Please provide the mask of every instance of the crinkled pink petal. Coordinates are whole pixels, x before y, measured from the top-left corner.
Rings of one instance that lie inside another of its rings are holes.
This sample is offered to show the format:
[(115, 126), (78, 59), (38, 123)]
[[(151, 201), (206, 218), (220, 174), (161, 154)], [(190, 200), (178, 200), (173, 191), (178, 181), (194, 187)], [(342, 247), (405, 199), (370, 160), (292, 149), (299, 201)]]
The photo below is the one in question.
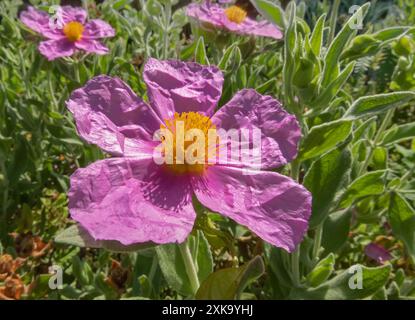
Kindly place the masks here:
[(101, 55), (107, 54), (110, 50), (98, 40), (92, 39), (82, 38), (82, 39), (75, 42), (76, 49), (77, 48), (83, 50), (89, 53), (93, 53)]
[(242, 23), (238, 24), (229, 20), (226, 15), (222, 15), (222, 20), (223, 26), (230, 31), (243, 35), (249, 35), (269, 37), (279, 40), (283, 38), (283, 35), (280, 29), (272, 24), (266, 21), (257, 21), (248, 17)]
[(223, 23), (224, 9), (220, 6), (206, 1), (201, 4), (193, 3), (187, 6), (186, 10), (186, 14), (190, 17), (199, 21), (219, 28), (224, 28)]
[(87, 13), (83, 8), (79, 7), (66, 6), (62, 6), (61, 9), (62, 19), (64, 23), (67, 23), (75, 21), (79, 22), (82, 24), (84, 24), (87, 18)]
[(193, 226), (196, 215), (193, 208), (191, 188), (188, 180), (166, 175), (154, 164), (152, 159), (113, 158), (98, 161), (85, 168), (77, 170), (71, 177), (71, 186), (68, 194), (69, 198), (69, 210), (72, 218), (81, 224), (95, 240), (116, 240), (126, 245), (149, 242), (160, 243), (183, 242), (191, 231)]
[(67, 106), (74, 116), (79, 134), (87, 141), (97, 145), (104, 150), (114, 155), (137, 156), (144, 154), (152, 154), (154, 146), (158, 143), (153, 141), (153, 133), (160, 128), (161, 121), (150, 107), (138, 97), (134, 93), (129, 86), (119, 79), (103, 75), (94, 78), (87, 82), (85, 86), (74, 91), (67, 102)]
[(241, 33), (246, 34), (258, 36), (274, 38), (274, 39), (279, 40), (283, 38), (283, 34), (281, 30), (279, 28), (272, 24), (268, 22), (264, 21), (256, 21), (248, 18), (245, 23), (244, 25), (245, 29), (241, 30)]
[(217, 67), (211, 66), (205, 66), (191, 62), (183, 62), (175, 60), (162, 61), (150, 58), (146, 63), (143, 74), (147, 87), (149, 99), (152, 106), (158, 113), (162, 119), (167, 119), (172, 118), (175, 112), (180, 112), (195, 111), (211, 116), (221, 95), (221, 91), (223, 83), (223, 74)]
[(274, 172), (252, 171), (216, 165), (208, 168), (205, 175), (199, 178), (193, 178), (193, 188), (199, 201), (208, 208), (226, 216), (247, 227), (264, 240), (276, 246), (292, 252), (301, 241), (308, 227), (308, 222), (311, 212), (311, 194), (301, 185), (289, 178)]
[(187, 7), (186, 14), (191, 17), (204, 23), (206, 23), (215, 27), (225, 29), (229, 31), (243, 35), (249, 35), (269, 37), (279, 40), (283, 38), (283, 35), (280, 29), (274, 25), (266, 21), (257, 21), (248, 17), (243, 22), (239, 24), (229, 20), (225, 13), (225, 8), (217, 4), (213, 4), (206, 1), (201, 4), (192, 4)]
[(253, 89), (245, 89), (240, 91), (224, 106), (212, 117), (212, 122), (218, 127), (226, 130), (237, 129), (246, 129), (250, 132), (257, 128), (261, 133), (261, 150), (257, 150), (258, 158), (253, 157), (255, 154), (251, 145), (249, 151), (252, 157), (251, 161), (255, 164), (261, 164), (260, 168), (265, 169), (274, 168), (285, 164), (292, 160), (296, 157), (298, 150), (298, 144), (301, 137), (301, 130), (295, 116), (288, 113), (282, 108), (280, 102), (270, 96), (264, 96), (260, 94)]
[(101, 38), (112, 37), (115, 35), (115, 31), (109, 24), (102, 20), (98, 19), (92, 19), (94, 20), (90, 20), (85, 24), (83, 34), (83, 38), (96, 39)]
[(46, 12), (38, 10), (29, 5), (28, 10), (24, 11), (20, 14), (20, 20), (29, 28), (49, 39), (53, 39), (55, 40), (64, 38), (64, 35), (61, 30), (57, 29), (51, 29), (49, 25), (50, 17)]
[(39, 50), (43, 56), (44, 55), (49, 61), (62, 57), (66, 57), (70, 56), (74, 53), (76, 49), (74, 43), (69, 41), (65, 38), (62, 38), (64, 39), (42, 41), (39, 45)]
[(365, 247), (364, 251), (367, 256), (381, 264), (382, 264), (387, 261), (392, 259), (392, 257), (390, 253), (383, 247), (374, 243), (370, 243)]

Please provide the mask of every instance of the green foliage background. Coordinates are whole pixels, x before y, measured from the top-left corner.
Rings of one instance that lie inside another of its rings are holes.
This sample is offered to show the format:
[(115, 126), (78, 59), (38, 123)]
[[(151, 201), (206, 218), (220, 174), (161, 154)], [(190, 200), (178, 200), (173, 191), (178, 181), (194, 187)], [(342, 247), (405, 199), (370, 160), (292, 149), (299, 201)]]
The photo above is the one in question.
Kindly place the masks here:
[[(25, 285), (23, 299), (396, 299), (413, 299), (415, 295), (414, 263), (415, 253), (415, 181), (413, 176), (415, 155), (414, 73), (415, 41), (415, 4), (411, 1), (285, 1), (257, 0), (251, 2), (263, 16), (284, 30), (284, 41), (236, 36), (222, 32), (209, 32), (194, 23), (190, 24), (180, 1), (109, 0), (104, 2), (82, 1), (90, 16), (108, 21), (117, 31), (117, 36), (105, 42), (111, 50), (107, 56), (84, 55), (48, 62), (38, 53), (37, 46), (40, 38), (18, 21), (18, 14), (23, 8), (22, 1), (0, 1), (0, 254), (26, 259), (16, 273)], [(115, 243), (93, 241), (73, 224), (68, 216), (66, 193), (72, 171), (105, 156), (99, 149), (80, 140), (65, 103), (71, 92), (96, 75), (103, 74), (120, 77), (146, 100), (146, 90), (142, 75), (143, 64), (148, 57), (190, 60), (219, 66), (226, 76), (220, 107), (240, 89), (251, 88), (278, 98), (301, 122), (303, 133), (298, 159), (278, 170), (305, 185), (313, 193), (313, 211), (308, 233), (298, 250), (291, 255), (267, 244), (244, 228), (196, 204), (199, 219), (185, 246), (173, 244), (155, 247), (121, 247)], [(381, 266), (364, 254), (364, 247), (373, 241), (391, 251), (392, 259)], [(63, 267), (63, 289), (50, 291), (48, 267), (55, 265)], [(350, 290), (350, 267), (360, 267), (363, 275), (363, 290)], [(365, 17), (362, 30), (352, 29), (350, 23), (359, 15)], [(51, 247), (36, 256), (36, 242), (51, 242)], [(32, 5), (45, 10), (57, 1), (44, 2), (32, 0)], [(351, 16), (348, 9), (355, 3), (361, 8)]]

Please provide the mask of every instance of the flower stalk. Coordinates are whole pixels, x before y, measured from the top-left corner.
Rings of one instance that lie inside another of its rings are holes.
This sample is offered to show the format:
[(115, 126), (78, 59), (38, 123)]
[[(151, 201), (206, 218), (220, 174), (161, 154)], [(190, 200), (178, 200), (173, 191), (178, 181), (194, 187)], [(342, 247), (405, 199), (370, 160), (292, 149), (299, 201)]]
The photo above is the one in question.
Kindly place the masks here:
[(292, 273), (295, 286), (299, 287), (300, 285), (300, 272), (299, 263), (300, 251), (300, 247), (298, 246), (295, 251), (291, 253), (291, 261)]
[(314, 262), (317, 262), (319, 257), (319, 253), (321, 245), (323, 230), (323, 223), (322, 223), (316, 228), (315, 232), (314, 239), (313, 251), (312, 256)]
[(337, 21), (338, 13), (340, 2), (340, 0), (335, 0), (333, 5), (332, 8), (330, 19), (330, 31), (328, 39), (328, 43), (330, 44), (333, 40), (335, 36), (336, 27)]

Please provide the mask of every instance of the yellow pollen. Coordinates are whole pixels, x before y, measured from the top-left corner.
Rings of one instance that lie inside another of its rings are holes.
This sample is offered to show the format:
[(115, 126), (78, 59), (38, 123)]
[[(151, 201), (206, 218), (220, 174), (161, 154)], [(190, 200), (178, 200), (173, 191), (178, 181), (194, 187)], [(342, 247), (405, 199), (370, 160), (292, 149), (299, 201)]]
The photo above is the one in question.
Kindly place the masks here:
[[(171, 133), (170, 138), (167, 138), (166, 135), (161, 138), (164, 150), (162, 152), (167, 159), (166, 153), (171, 152), (172, 158), (172, 162), (165, 164), (165, 167), (171, 172), (178, 174), (190, 173), (191, 174), (199, 174), (203, 173), (209, 164), (209, 158), (216, 158), (218, 145), (218, 139), (216, 135), (216, 127), (212, 122), (210, 118), (202, 114), (195, 112), (184, 112), (179, 114), (177, 111), (172, 119), (166, 119), (159, 129), (166, 130), (165, 133)], [(198, 160), (189, 163), (189, 158)], [(209, 138), (214, 142), (210, 146)], [(193, 135), (196, 132), (198, 136)]]
[(76, 21), (72, 21), (64, 25), (63, 30), (63, 32), (69, 41), (74, 42), (79, 40), (82, 38), (82, 34), (84, 29), (84, 26), (80, 23)]
[(246, 18), (247, 14), (246, 10), (236, 5), (233, 5), (226, 9), (225, 8), (225, 13), (228, 19), (232, 22), (239, 24), (243, 22)]

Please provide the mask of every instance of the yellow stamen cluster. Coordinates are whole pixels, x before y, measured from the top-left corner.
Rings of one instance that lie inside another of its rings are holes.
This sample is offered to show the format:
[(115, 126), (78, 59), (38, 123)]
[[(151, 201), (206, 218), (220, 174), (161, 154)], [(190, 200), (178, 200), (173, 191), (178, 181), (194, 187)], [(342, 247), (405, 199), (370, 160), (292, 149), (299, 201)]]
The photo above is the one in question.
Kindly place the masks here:
[[(210, 118), (202, 114), (195, 112), (184, 112), (180, 114), (176, 112), (173, 118), (165, 120), (165, 124), (160, 126), (160, 129), (168, 130), (171, 134), (170, 140), (166, 136), (162, 136), (162, 140), (164, 147), (163, 153), (165, 157), (168, 152), (172, 152), (172, 163), (164, 164), (169, 171), (179, 174), (185, 173), (198, 174), (203, 173), (207, 166), (209, 157), (216, 157), (217, 151), (216, 131), (216, 127), (212, 122)], [(209, 145), (209, 135), (214, 134), (213, 154)], [(193, 163), (189, 163), (187, 156), (189, 151), (194, 158), (199, 159)], [(191, 135), (192, 131), (196, 131), (201, 136), (197, 137)], [(188, 139), (188, 135), (192, 137), (192, 141)]]
[(63, 32), (69, 41), (74, 42), (79, 40), (82, 38), (82, 34), (84, 30), (84, 26), (79, 22), (75, 21), (73, 21), (64, 25), (63, 30)]
[(243, 22), (246, 19), (247, 15), (247, 11), (240, 7), (236, 5), (233, 5), (225, 9), (225, 13), (228, 19), (232, 22), (239, 24)]

